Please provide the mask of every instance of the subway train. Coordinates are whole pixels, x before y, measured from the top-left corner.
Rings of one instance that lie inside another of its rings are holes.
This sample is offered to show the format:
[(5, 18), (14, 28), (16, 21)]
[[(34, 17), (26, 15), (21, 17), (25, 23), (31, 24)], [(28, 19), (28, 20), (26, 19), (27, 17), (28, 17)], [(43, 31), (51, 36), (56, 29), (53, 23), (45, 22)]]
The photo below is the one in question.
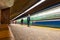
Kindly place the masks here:
[[(58, 6), (56, 7), (48, 8), (42, 11), (37, 12), (33, 15), (30, 16), (30, 25), (41, 26), (53, 27), (60, 28), (60, 6)], [(27, 17), (24, 17), (23, 19), (23, 23), (26, 24), (27, 24)], [(21, 23), (21, 19), (19, 19), (15, 21), (18, 23)]]

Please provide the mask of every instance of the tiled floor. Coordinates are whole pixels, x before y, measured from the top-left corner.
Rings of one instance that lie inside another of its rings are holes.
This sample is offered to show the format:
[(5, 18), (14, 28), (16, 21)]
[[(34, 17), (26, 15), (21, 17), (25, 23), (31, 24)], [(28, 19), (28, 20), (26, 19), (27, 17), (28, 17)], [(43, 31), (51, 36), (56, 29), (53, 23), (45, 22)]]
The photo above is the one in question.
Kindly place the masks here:
[(27, 27), (27, 25), (14, 24), (10, 24), (10, 27), (16, 40), (60, 40), (60, 29), (53, 28), (41, 27), (33, 26)]

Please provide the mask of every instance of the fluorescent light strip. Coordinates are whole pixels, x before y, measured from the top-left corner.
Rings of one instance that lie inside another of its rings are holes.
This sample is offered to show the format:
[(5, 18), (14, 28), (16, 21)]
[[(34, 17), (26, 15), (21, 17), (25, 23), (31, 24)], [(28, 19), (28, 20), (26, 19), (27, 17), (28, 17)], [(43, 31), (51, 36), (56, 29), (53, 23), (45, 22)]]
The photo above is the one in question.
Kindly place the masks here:
[(40, 1), (28, 9), (19, 15), (13, 19), (11, 20), (13, 20), (26, 13), (32, 9), (39, 5), (46, 0), (40, 0)]

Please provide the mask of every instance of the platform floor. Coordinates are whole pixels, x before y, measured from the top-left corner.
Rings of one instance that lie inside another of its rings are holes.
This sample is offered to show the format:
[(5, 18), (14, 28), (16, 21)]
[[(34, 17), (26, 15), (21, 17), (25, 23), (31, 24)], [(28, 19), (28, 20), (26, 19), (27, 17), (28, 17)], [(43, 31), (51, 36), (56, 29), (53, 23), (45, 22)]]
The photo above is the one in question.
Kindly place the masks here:
[(33, 26), (27, 27), (27, 25), (14, 24), (10, 24), (9, 26), (16, 40), (60, 40), (60, 29), (54, 28), (43, 27)]

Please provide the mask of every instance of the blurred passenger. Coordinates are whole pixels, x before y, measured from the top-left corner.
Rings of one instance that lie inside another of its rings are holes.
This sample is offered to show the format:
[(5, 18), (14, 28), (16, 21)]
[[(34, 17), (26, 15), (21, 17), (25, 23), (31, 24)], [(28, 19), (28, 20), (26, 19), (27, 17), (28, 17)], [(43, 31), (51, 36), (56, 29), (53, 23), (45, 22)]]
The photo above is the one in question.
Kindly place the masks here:
[(21, 19), (21, 24), (23, 24), (23, 19)]
[(27, 21), (28, 28), (30, 25), (30, 14), (28, 14)]

